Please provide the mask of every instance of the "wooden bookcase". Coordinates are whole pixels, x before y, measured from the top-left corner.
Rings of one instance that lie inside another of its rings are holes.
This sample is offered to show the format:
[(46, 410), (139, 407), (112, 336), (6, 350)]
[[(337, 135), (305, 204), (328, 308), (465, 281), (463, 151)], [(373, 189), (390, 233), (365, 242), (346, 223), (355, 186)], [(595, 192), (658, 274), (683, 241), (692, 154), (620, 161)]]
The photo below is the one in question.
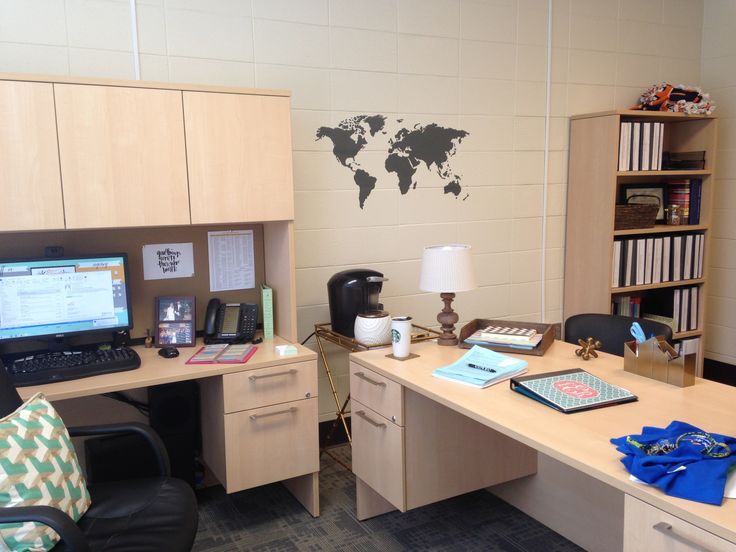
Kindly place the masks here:
[[(700, 336), (697, 373), (702, 375), (706, 299), (710, 248), (717, 127), (717, 118), (710, 116), (685, 115), (680, 113), (617, 110), (605, 112), (577, 115), (571, 118), (563, 312), (564, 318), (581, 313), (611, 313), (613, 298), (618, 295), (632, 295), (645, 297), (652, 290), (673, 290), (678, 287), (699, 286), (697, 329), (685, 332), (675, 332), (675, 340)], [(704, 233), (703, 278), (625, 287), (612, 287), (613, 254), (614, 240), (620, 237), (651, 237), (664, 234), (683, 234), (695, 231)], [(614, 230), (615, 206), (619, 199), (622, 186), (630, 184), (662, 186), (674, 179), (702, 178), (700, 224), (673, 226), (657, 224), (654, 228)], [(698, 170), (618, 171), (620, 126), (623, 121), (644, 121), (664, 123), (663, 150), (672, 152), (705, 151), (705, 169)]]

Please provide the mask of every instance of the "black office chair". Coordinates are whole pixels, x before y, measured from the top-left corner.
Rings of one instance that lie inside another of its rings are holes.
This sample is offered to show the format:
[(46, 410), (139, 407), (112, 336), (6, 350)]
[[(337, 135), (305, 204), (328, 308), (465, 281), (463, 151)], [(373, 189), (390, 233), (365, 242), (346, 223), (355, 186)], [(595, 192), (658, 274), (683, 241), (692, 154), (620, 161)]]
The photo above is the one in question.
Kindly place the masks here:
[(591, 336), (602, 343), (602, 351), (619, 356), (624, 356), (624, 342), (634, 340), (630, 332), (631, 324), (635, 321), (639, 323), (646, 336), (655, 335), (662, 335), (671, 345), (672, 341), (672, 330), (668, 325), (651, 320), (607, 314), (592, 313), (573, 315), (566, 320), (564, 326), (564, 340), (569, 343), (578, 344), (578, 339), (586, 339)]
[[(36, 521), (53, 528), (61, 537), (61, 541), (54, 547), (53, 552), (71, 551), (114, 552), (118, 551), (183, 552), (191, 550), (198, 523), (197, 501), (193, 491), (185, 482), (171, 477), (168, 455), (160, 438), (150, 427), (139, 423), (124, 423), (98, 426), (67, 428), (71, 437), (110, 434), (134, 433), (143, 437), (153, 449), (161, 476), (89, 485), (92, 506), (76, 523), (62, 511), (50, 506), (0, 508), (0, 523)], [(19, 407), (23, 402), (9, 379), (6, 370), (0, 365), (0, 418), (9, 414)]]

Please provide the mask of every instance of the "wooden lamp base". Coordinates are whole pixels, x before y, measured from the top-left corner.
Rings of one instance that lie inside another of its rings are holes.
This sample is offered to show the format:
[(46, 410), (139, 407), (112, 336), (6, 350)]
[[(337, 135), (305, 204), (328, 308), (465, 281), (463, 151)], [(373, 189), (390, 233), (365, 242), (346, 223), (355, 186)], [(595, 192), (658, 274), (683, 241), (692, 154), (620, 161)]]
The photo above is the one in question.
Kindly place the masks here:
[(444, 303), (444, 309), (437, 315), (437, 320), (441, 325), (442, 334), (437, 340), (438, 345), (451, 346), (458, 346), (458, 339), (454, 332), (455, 326), (459, 319), (458, 314), (453, 311), (451, 304), (455, 297), (455, 293), (440, 293), (441, 298)]

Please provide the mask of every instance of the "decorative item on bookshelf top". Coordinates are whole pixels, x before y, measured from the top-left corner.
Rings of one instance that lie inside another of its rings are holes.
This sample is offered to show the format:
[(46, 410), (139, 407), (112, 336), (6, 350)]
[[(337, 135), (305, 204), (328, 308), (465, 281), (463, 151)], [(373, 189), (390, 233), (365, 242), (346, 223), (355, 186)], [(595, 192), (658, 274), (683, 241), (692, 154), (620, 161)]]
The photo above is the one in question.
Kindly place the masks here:
[(703, 93), (700, 88), (682, 85), (674, 86), (669, 83), (664, 82), (651, 86), (641, 94), (637, 104), (631, 109), (649, 111), (661, 111), (682, 112), (688, 114), (711, 115), (716, 108), (708, 93)]

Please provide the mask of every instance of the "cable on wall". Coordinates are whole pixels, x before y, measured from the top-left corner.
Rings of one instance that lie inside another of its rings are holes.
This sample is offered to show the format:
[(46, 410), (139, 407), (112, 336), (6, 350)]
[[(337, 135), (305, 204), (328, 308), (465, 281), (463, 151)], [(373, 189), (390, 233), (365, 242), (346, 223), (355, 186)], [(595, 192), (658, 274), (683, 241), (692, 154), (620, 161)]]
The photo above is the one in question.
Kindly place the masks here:
[(547, 218), (549, 167), (550, 133), (551, 89), (552, 40), (553, 6), (553, 0), (548, 0), (547, 54), (547, 62), (545, 100), (546, 102), (545, 110), (544, 137), (544, 165), (543, 172), (542, 217), (540, 279), (541, 292), (540, 297), (541, 303), (540, 307), (541, 315), (541, 322), (546, 322), (546, 253), (547, 231)]
[(131, 30), (132, 44), (135, 79), (139, 80), (141, 79), (140, 70), (139, 47), (138, 41), (137, 18), (136, 0), (129, 0), (130, 6), (130, 18)]

